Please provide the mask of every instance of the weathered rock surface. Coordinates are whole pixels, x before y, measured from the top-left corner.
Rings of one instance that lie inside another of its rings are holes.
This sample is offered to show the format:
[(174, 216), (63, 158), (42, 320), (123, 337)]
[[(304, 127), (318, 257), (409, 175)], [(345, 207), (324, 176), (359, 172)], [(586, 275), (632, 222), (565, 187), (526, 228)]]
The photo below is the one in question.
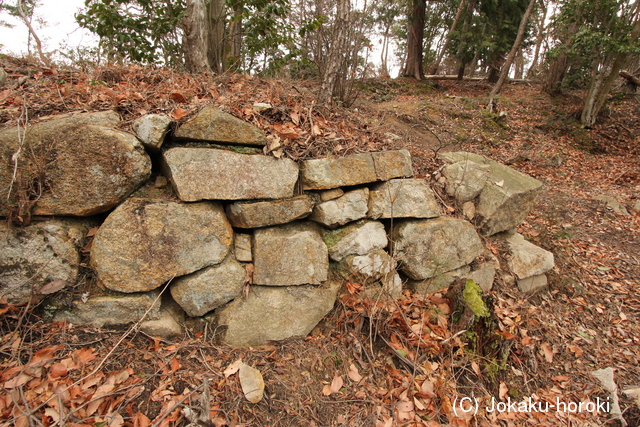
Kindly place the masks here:
[(344, 191), (340, 188), (336, 188), (336, 189), (327, 190), (319, 192), (320, 200), (324, 202), (335, 199), (340, 197), (344, 195)]
[(373, 219), (384, 218), (433, 218), (441, 215), (441, 210), (435, 199), (434, 193), (426, 182), (421, 179), (394, 179), (380, 184), (375, 185), (370, 192), (368, 217)]
[(599, 195), (592, 198), (597, 201), (604, 202), (609, 209), (613, 210), (616, 214), (621, 215), (629, 215), (629, 213), (625, 206), (618, 201), (618, 200), (613, 197), (606, 195)]
[(175, 138), (249, 145), (257, 145), (262, 146), (266, 144), (266, 139), (264, 133), (254, 126), (216, 108), (212, 107), (205, 107), (195, 116), (179, 127), (175, 134)]
[(318, 284), (327, 280), (328, 270), (328, 263), (327, 248), (321, 237), (319, 227), (311, 222), (298, 222), (276, 227), (272, 227), (255, 230), (253, 243), (254, 271), (254, 283), (258, 285), (281, 286), (308, 284)]
[(396, 262), (388, 253), (381, 249), (377, 249), (364, 255), (352, 255), (348, 256), (341, 261), (339, 267), (340, 272), (346, 280), (358, 282), (367, 286), (379, 281), (382, 286), (382, 290), (388, 293), (392, 298), (398, 298), (402, 291), (402, 282), (396, 270)]
[(374, 153), (355, 154), (339, 158), (315, 159), (304, 161), (301, 168), (301, 179), (304, 190), (320, 190), (331, 189), (344, 186), (351, 186), (395, 178), (413, 176), (410, 154), (405, 150)]
[(339, 282), (327, 281), (321, 286), (268, 287), (264, 286), (252, 286), (247, 301), (241, 298), (236, 300), (225, 307), (217, 310), (219, 326), (227, 326), (221, 337), (227, 344), (235, 346), (254, 346), (264, 344), (272, 340), (280, 340), (296, 336), (306, 336), (333, 307), (340, 286)]
[(548, 280), (546, 274), (541, 274), (522, 279), (517, 280), (517, 284), (519, 288), (522, 292), (529, 293), (534, 293), (539, 290), (544, 288), (547, 286)]
[(463, 160), (443, 167), (442, 173), (446, 179), (446, 190), (448, 195), (452, 196), (461, 204), (468, 202), (476, 198), (483, 189), (486, 183), (489, 172), (489, 165), (485, 164), (479, 164), (470, 160)]
[[(521, 223), (531, 209), (542, 186), (542, 182), (483, 156), (465, 152), (452, 152), (439, 155), (446, 161), (455, 162), (471, 161), (481, 165), (489, 165), (489, 171), (485, 185), (480, 193), (476, 206), (476, 214), (483, 218), (480, 224), (482, 234), (489, 236), (515, 227)], [(473, 184), (463, 182), (462, 186), (469, 187)], [(474, 180), (473, 176), (469, 174), (469, 179)]]
[(512, 235), (505, 237), (509, 247), (509, 251), (511, 256), (508, 262), (510, 269), (516, 276), (519, 281), (533, 276), (537, 276), (545, 273), (554, 267), (554, 257), (552, 253), (537, 246), (525, 240), (521, 234), (516, 233)]
[(238, 261), (243, 262), (252, 262), (252, 242), (251, 244), (252, 237), (251, 235), (242, 233), (236, 233), (234, 240), (234, 249), (235, 257)]
[(329, 256), (334, 260), (339, 262), (348, 255), (364, 255), (377, 249), (382, 249), (386, 247), (389, 242), (382, 222), (362, 220), (348, 225), (342, 228), (330, 231), (324, 233), (323, 238), (329, 250)]
[(227, 257), (222, 263), (200, 270), (192, 274), (174, 279), (170, 286), (170, 291), (173, 298), (189, 316), (195, 317), (203, 315), (242, 295), (243, 282), (245, 271), (242, 265), (231, 257)]
[(151, 151), (158, 152), (163, 143), (172, 120), (163, 115), (157, 114), (150, 114), (139, 118), (133, 122), (132, 126), (134, 131), (145, 147)]
[(232, 243), (233, 231), (224, 214), (223, 209), (219, 204), (208, 202), (185, 204), (174, 202), (156, 202), (140, 199), (129, 199), (110, 214), (95, 235), (91, 253), (91, 265), (94, 269), (100, 282), (109, 289), (121, 292), (138, 292), (150, 290), (158, 287), (170, 279), (194, 272), (205, 267), (220, 263), (226, 257)]
[(496, 270), (495, 266), (488, 262), (482, 264), (475, 270), (465, 277), (471, 279), (485, 292), (488, 292), (492, 289), (494, 280), (495, 280)]
[[(38, 181), (41, 193), (32, 211), (36, 215), (56, 215), (89, 216), (110, 210), (120, 203), (145, 181), (149, 178), (151, 171), (151, 162), (142, 145), (133, 135), (110, 128), (120, 121), (116, 112), (108, 112), (84, 114), (33, 124), (26, 133), (18, 164), (24, 179)], [(11, 185), (14, 166), (12, 156), (17, 152), (19, 144), (18, 130), (11, 128), (0, 133), (0, 179), (1, 197), (6, 200), (8, 188), (13, 188), (12, 199), (17, 191), (17, 184)], [(30, 175), (26, 170), (42, 170), (42, 176)], [(0, 214), (6, 214), (6, 206), (0, 209)]]
[(298, 167), (291, 159), (281, 159), (260, 155), (246, 155), (218, 149), (176, 147), (168, 150), (163, 155), (165, 173), (170, 179), (180, 199), (184, 201), (196, 201), (205, 199), (214, 200), (276, 199), (292, 197), (298, 177)]
[(78, 223), (54, 220), (30, 225), (22, 228), (9, 228), (6, 221), (2, 220), (0, 224), (0, 295), (5, 296), (10, 304), (25, 304), (30, 300), (32, 293), (36, 299), (43, 296), (38, 291), (46, 284), (57, 281), (65, 281), (69, 285), (74, 285), (77, 277), (80, 260), (78, 249), (89, 227)]
[(368, 210), (369, 191), (366, 187), (362, 189), (354, 190), (346, 193), (338, 198), (317, 204), (314, 209), (310, 219), (322, 224), (329, 228), (334, 228), (356, 220), (364, 218), (367, 214)]
[(287, 223), (309, 216), (311, 213), (314, 205), (314, 201), (309, 195), (301, 195), (292, 198), (254, 202), (239, 202), (227, 205), (226, 212), (229, 220), (234, 227), (245, 228), (257, 228)]
[(446, 289), (455, 281), (459, 279), (468, 277), (470, 273), (470, 267), (465, 265), (465, 266), (443, 273), (441, 273), (427, 279), (421, 280), (417, 280), (409, 279), (407, 285), (409, 289), (421, 294), (428, 294), (440, 291)]
[(483, 245), (473, 226), (466, 221), (444, 217), (433, 219), (399, 221), (393, 231), (395, 246), (402, 270), (409, 278), (416, 280), (424, 280), (466, 265), (473, 261), (483, 250)]
[(0, 87), (4, 86), (7, 80), (8, 76), (6, 72), (3, 68), (0, 67)]
[(142, 319), (155, 320), (159, 318), (161, 305), (157, 290), (152, 292), (132, 294), (115, 294), (92, 296), (86, 302), (74, 301), (75, 308), (57, 312), (53, 320), (57, 322), (66, 321), (73, 324), (90, 325), (97, 327), (123, 325), (136, 322)]

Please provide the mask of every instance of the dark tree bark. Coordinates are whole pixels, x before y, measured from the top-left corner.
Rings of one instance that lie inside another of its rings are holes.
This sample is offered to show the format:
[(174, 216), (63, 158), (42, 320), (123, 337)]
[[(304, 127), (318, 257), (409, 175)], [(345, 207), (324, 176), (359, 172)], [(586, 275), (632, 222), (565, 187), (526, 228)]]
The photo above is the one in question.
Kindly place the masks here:
[(346, 54), (345, 43), (349, 22), (350, 4), (350, 0), (337, 0), (336, 5), (337, 10), (335, 22), (333, 28), (331, 47), (328, 53), (320, 90), (318, 97), (318, 101), (322, 103), (330, 104), (332, 100), (339, 78), (342, 57)]
[(206, 72), (211, 70), (209, 65), (208, 56), (208, 45), (207, 34), (208, 26), (206, 6), (203, 0), (187, 0), (187, 6), (185, 15), (183, 19), (184, 35), (183, 44), (185, 60), (185, 66), (189, 72), (196, 73)]
[(224, 38), (225, 26), (225, 9), (224, 0), (212, 0), (210, 4), (209, 13), (209, 49), (208, 53), (210, 66), (214, 72), (219, 73), (223, 72), (225, 68), (225, 42)]
[(426, 5), (426, 0), (412, 0), (411, 12), (409, 16), (409, 22), (407, 42), (407, 56), (404, 69), (402, 73), (403, 77), (413, 77), (419, 80), (424, 79), (423, 62), (423, 45)]

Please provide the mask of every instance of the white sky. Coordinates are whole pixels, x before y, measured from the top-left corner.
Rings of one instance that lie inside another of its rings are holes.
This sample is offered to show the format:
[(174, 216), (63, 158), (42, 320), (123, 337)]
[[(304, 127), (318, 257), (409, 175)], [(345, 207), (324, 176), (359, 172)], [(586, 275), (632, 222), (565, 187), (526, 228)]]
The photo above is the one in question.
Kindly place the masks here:
[[(86, 30), (80, 28), (75, 21), (74, 15), (80, 8), (84, 7), (84, 0), (40, 0), (35, 12), (35, 16), (44, 20), (44, 25), (39, 24), (35, 19), (32, 24), (35, 28), (36, 32), (42, 41), (45, 52), (50, 52), (60, 49), (66, 50), (86, 46), (97, 46), (97, 38)], [(28, 29), (21, 21), (2, 13), (0, 19), (15, 25), (13, 28), (0, 27), (0, 53), (20, 55), (28, 53)], [(35, 43), (32, 43), (32, 53), (36, 53)]]

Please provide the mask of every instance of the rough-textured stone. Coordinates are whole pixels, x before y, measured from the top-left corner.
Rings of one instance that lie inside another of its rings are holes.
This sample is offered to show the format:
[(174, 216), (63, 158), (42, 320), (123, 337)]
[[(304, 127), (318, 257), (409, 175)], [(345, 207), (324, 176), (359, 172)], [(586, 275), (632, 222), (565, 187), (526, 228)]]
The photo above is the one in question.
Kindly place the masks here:
[(307, 284), (318, 284), (328, 279), (328, 265), (327, 248), (321, 237), (319, 228), (316, 224), (309, 222), (301, 222), (255, 230), (253, 243), (254, 257), (254, 283), (259, 285), (280, 286), (285, 286)]
[(162, 299), (161, 305), (157, 319), (145, 320), (140, 325), (140, 330), (146, 334), (153, 337), (170, 338), (182, 335), (184, 331), (183, 325), (185, 318), (185, 313), (175, 301), (165, 295)]
[(357, 185), (365, 183), (373, 182), (378, 180), (372, 156), (368, 153), (356, 154), (340, 158), (334, 158), (314, 159), (303, 161), (301, 168), (301, 179), (304, 190), (318, 190), (331, 189), (339, 187)]
[(289, 223), (289, 222), (306, 217), (311, 213), (314, 205), (313, 199), (307, 195), (301, 195), (291, 198), (266, 201), (250, 202), (239, 202), (227, 205), (226, 212), (229, 220), (234, 227), (245, 228), (256, 228)]
[(368, 217), (373, 219), (384, 218), (433, 218), (441, 215), (441, 211), (435, 199), (434, 193), (426, 182), (421, 179), (393, 179), (391, 180), (374, 186), (371, 191), (369, 201), (369, 208)]
[(180, 199), (184, 201), (196, 201), (204, 199), (218, 200), (273, 199), (292, 197), (298, 177), (298, 167), (291, 159), (281, 159), (260, 155), (245, 155), (223, 150), (200, 148), (186, 148), (178, 147), (167, 150), (163, 156), (165, 173), (170, 179)]
[[(107, 211), (118, 205), (148, 178), (151, 172), (151, 162), (142, 145), (133, 135), (107, 127), (116, 125), (120, 119), (115, 112), (102, 112), (61, 118), (32, 125), (26, 133), (18, 164), (24, 180), (40, 182), (42, 192), (32, 210), (34, 215), (57, 215), (88, 216)], [(12, 157), (18, 150), (20, 140), (17, 129), (11, 128), (0, 132), (0, 197), (7, 201), (7, 190), (12, 187), (11, 204), (16, 203), (15, 199), (18, 184), (11, 185), (14, 168)], [(30, 174), (27, 170), (41, 170), (43, 175)], [(3, 202), (0, 214), (6, 214), (7, 207)]]
[(516, 276), (520, 280), (543, 274), (550, 270), (554, 267), (554, 257), (552, 253), (537, 246), (525, 240), (521, 234), (517, 233), (506, 238), (509, 247), (510, 257), (508, 263), (511, 270)]
[(481, 233), (488, 236), (515, 227), (520, 224), (532, 208), (536, 198), (542, 187), (542, 183), (531, 177), (483, 156), (465, 152), (452, 152), (439, 155), (445, 160), (451, 162), (471, 161), (481, 165), (489, 165), (489, 172), (485, 185), (480, 193), (476, 206), (476, 214), (481, 217)]
[(304, 161), (301, 170), (301, 179), (304, 190), (321, 190), (363, 184), (378, 181), (384, 181), (394, 178), (413, 176), (410, 156), (407, 150), (356, 154), (338, 158), (315, 159)]
[(107, 288), (121, 292), (138, 292), (150, 290), (158, 287), (168, 280), (219, 263), (226, 257), (232, 242), (233, 231), (224, 214), (223, 209), (219, 204), (208, 202), (185, 204), (174, 202), (156, 202), (140, 199), (129, 199), (110, 214), (95, 235), (91, 253), (91, 265), (94, 269), (100, 282)]
[(243, 262), (252, 262), (252, 246), (251, 244), (252, 236), (248, 234), (240, 233), (236, 233), (234, 240), (234, 249), (235, 257), (238, 261)]
[(338, 198), (344, 195), (344, 191), (339, 188), (335, 188), (337, 189), (326, 190), (319, 193), (321, 201), (324, 202)]
[(323, 238), (329, 249), (329, 256), (334, 260), (339, 262), (348, 255), (364, 255), (376, 249), (382, 249), (386, 247), (388, 243), (387, 236), (383, 224), (379, 222), (362, 220), (348, 225), (342, 228), (325, 232)]
[(476, 211), (475, 206), (471, 201), (462, 204), (462, 212), (466, 219), (470, 221), (474, 219)]
[(382, 286), (381, 290), (389, 293), (393, 298), (397, 298), (401, 295), (402, 289), (402, 282), (396, 270), (396, 261), (387, 253), (383, 249), (378, 249), (363, 255), (352, 255), (348, 256), (341, 261), (339, 266), (339, 270), (344, 278), (350, 281), (355, 281), (368, 286), (379, 281)]
[(132, 126), (134, 131), (145, 147), (151, 151), (157, 152), (162, 145), (172, 120), (163, 115), (157, 114), (148, 114), (134, 121)]
[(152, 292), (132, 294), (113, 294), (92, 296), (86, 302), (74, 301), (74, 308), (61, 311), (55, 314), (53, 320), (57, 322), (62, 321), (80, 325), (91, 325), (97, 327), (121, 325), (137, 322), (144, 318), (146, 320), (155, 320), (159, 318), (161, 305), (157, 290)]
[(203, 315), (242, 295), (243, 281), (246, 272), (241, 264), (231, 257), (227, 257), (222, 263), (198, 271), (189, 275), (174, 279), (170, 286), (170, 291), (173, 298), (189, 316), (195, 317)]
[(228, 344), (235, 346), (254, 346), (264, 344), (272, 340), (280, 340), (296, 336), (306, 336), (333, 307), (341, 283), (328, 281), (321, 286), (306, 286), (280, 287), (252, 286), (247, 300), (238, 299), (223, 308), (217, 310), (219, 326), (226, 326), (226, 330), (222, 334), (222, 340)]
[(369, 190), (366, 188), (351, 191), (338, 198), (317, 204), (314, 209), (310, 219), (320, 223), (329, 228), (334, 228), (356, 220), (364, 218), (367, 214), (368, 208)]
[(637, 200), (634, 204), (632, 208), (632, 210), (636, 213), (640, 213), (640, 200)]
[(0, 67), (0, 87), (4, 86), (5, 82), (6, 83), (8, 76), (6, 72), (3, 68)]
[(403, 272), (412, 279), (417, 280), (427, 279), (463, 266), (473, 261), (483, 250), (482, 243), (474, 227), (466, 221), (444, 217), (434, 219), (398, 221), (393, 231), (396, 254), (401, 264)]
[(613, 210), (616, 214), (621, 215), (629, 215), (629, 213), (625, 206), (619, 202), (619, 201), (612, 197), (607, 195), (599, 195), (592, 198), (597, 201), (604, 202), (609, 209)]
[(465, 277), (474, 280), (477, 285), (485, 292), (489, 292), (492, 288), (496, 273), (496, 268), (492, 264), (487, 262), (481, 265), (467, 276)]
[(85, 225), (68, 221), (61, 221), (55, 220), (39, 223), (35, 223), (23, 228), (10, 228), (5, 220), (0, 220), (0, 295), (6, 297), (8, 302), (14, 304), (24, 304), (28, 302), (32, 294), (37, 298), (42, 296), (38, 291), (46, 284), (56, 281), (65, 281), (69, 285), (74, 285), (77, 277), (80, 260), (78, 249), (88, 229)]
[(470, 160), (464, 160), (443, 167), (442, 173), (446, 179), (446, 188), (447, 194), (454, 197), (460, 204), (473, 200), (480, 194), (486, 183), (489, 172), (489, 165), (483, 164), (479, 164)]
[(546, 287), (548, 282), (546, 274), (537, 275), (518, 280), (517, 281), (518, 286), (521, 291), (527, 293), (534, 293)]
[(250, 145), (258, 145), (262, 146), (266, 144), (266, 139), (263, 132), (254, 126), (216, 108), (212, 107), (205, 107), (195, 116), (179, 127), (175, 134), (175, 138), (228, 143)]
[(411, 156), (407, 149), (393, 151), (375, 152), (371, 153), (376, 171), (377, 179), (381, 181), (387, 181), (396, 178), (406, 178), (411, 177), (414, 175), (412, 167)]
[(457, 279), (465, 278), (469, 275), (471, 270), (469, 266), (463, 266), (463, 267), (443, 273), (437, 274), (436, 276), (422, 280), (415, 280), (409, 279), (407, 284), (410, 289), (417, 293), (424, 294), (428, 294), (441, 291), (449, 287)]

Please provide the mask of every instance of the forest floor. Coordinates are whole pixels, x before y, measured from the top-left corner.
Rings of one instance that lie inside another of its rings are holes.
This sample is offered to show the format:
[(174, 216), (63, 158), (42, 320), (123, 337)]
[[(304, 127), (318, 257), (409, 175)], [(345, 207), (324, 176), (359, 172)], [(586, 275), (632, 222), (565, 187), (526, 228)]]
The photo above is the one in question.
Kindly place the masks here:
[[(307, 337), (246, 349), (211, 343), (208, 331), (171, 340), (155, 339), (130, 328), (94, 328), (43, 322), (36, 306), (15, 307), (0, 301), (0, 423), (19, 426), (94, 425), (99, 427), (188, 425), (185, 408), (204, 414), (202, 426), (579, 426), (622, 425), (611, 417), (611, 396), (591, 372), (613, 367), (623, 417), (629, 426), (640, 426), (640, 214), (629, 209), (640, 200), (640, 105), (634, 96), (615, 94), (595, 129), (581, 129), (576, 118), (580, 105), (579, 92), (554, 97), (541, 93), (535, 85), (506, 85), (497, 105), (506, 115), (491, 115), (485, 108), (490, 85), (480, 82), (418, 82), (406, 79), (362, 82), (356, 102), (348, 108), (327, 108), (313, 104), (313, 83), (258, 79), (245, 76), (195, 78), (163, 70), (129, 67), (90, 71), (42, 69), (26, 61), (3, 57), (0, 61), (10, 75), (11, 85), (0, 91), (0, 129), (47, 115), (114, 108), (121, 113), (125, 130), (141, 114), (162, 112), (180, 121), (210, 102), (262, 128), (269, 136), (271, 153), (296, 159), (374, 150), (406, 148), (412, 153), (416, 175), (433, 183), (433, 173), (441, 166), (435, 155), (446, 150), (470, 150), (507, 164), (542, 181), (545, 187), (534, 209), (518, 230), (530, 241), (554, 253), (556, 266), (549, 274), (549, 288), (530, 296), (497, 280), (490, 294), (493, 313), (485, 342), (452, 333), (449, 302), (444, 293), (420, 295), (409, 292), (395, 304), (359, 299), (356, 284), (336, 305), (334, 311)], [(264, 399), (254, 405), (245, 399), (238, 376), (230, 366), (239, 359), (260, 371), (266, 386)], [(594, 197), (610, 195), (627, 207), (628, 215), (618, 214)], [(251, 107), (254, 102), (270, 102), (273, 108), (259, 115)], [(72, 292), (82, 293), (91, 281), (89, 271)], [(458, 215), (455, 205), (444, 198), (449, 213)], [(501, 401), (503, 410), (489, 411)]]

